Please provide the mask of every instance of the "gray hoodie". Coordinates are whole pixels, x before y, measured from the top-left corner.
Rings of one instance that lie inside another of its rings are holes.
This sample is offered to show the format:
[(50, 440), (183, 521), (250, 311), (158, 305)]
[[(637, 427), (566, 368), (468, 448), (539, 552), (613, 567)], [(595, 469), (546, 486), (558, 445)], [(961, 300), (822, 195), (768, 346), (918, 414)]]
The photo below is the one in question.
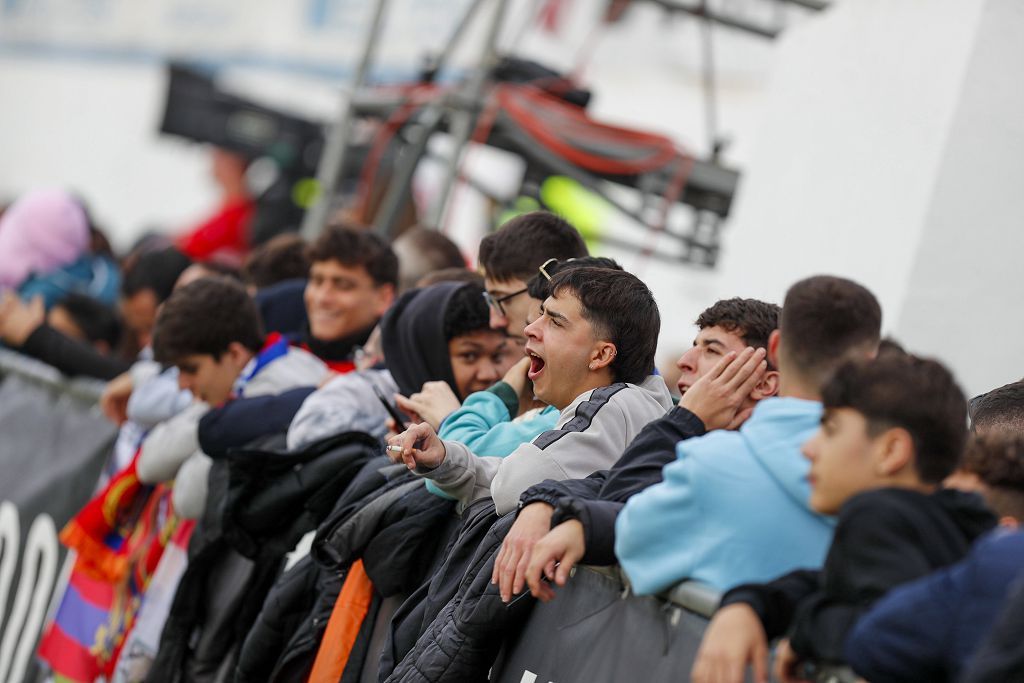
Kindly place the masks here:
[(447, 453), (441, 465), (430, 471), (418, 470), (416, 474), (431, 479), (442, 490), (466, 505), (483, 498), (492, 497), (498, 514), (504, 514), (516, 508), (521, 494), (529, 487), (547, 479), (561, 480), (583, 478), (598, 470), (608, 468), (619, 459), (626, 447), (647, 423), (664, 415), (672, 406), (671, 397), (663, 379), (652, 374), (640, 385), (617, 383), (583, 393), (561, 412), (554, 428), (521, 445), (507, 457), (477, 456), (460, 442), (442, 441)]

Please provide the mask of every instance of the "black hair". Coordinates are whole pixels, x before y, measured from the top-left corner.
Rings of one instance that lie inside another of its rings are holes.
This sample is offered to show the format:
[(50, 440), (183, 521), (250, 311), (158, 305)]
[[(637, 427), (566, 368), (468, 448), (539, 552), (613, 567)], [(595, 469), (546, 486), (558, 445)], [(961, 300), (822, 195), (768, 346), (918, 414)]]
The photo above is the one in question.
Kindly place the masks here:
[(121, 336), (122, 330), (122, 325), (115, 310), (92, 297), (77, 293), (69, 293), (54, 305), (64, 310), (90, 343), (105, 342), (112, 348), (116, 346)]
[[(552, 277), (556, 274), (570, 268), (588, 267), (603, 268), (620, 271), (624, 270), (613, 258), (584, 256), (561, 261), (553, 261), (543, 266), (548, 275)], [(542, 301), (550, 296), (550, 279), (537, 271), (527, 282), (527, 292), (530, 297)]]
[(444, 312), (444, 337), (447, 342), (456, 337), (478, 331), (490, 331), (488, 306), (483, 296), (484, 288), (477, 284), (466, 284), (453, 293)]
[(145, 290), (152, 290), (158, 303), (165, 301), (170, 295), (179, 276), (192, 262), (185, 254), (173, 247), (166, 247), (156, 250), (143, 252), (128, 259), (123, 273), (121, 289), (124, 296), (129, 298)]
[(882, 312), (878, 301), (868, 289), (848, 279), (830, 276), (814, 276), (795, 283), (786, 293), (780, 323), (783, 355), (796, 366), (792, 369), (805, 378), (821, 385), (839, 364), (861, 352), (866, 355), (877, 350), (880, 336)]
[(983, 435), (975, 435), (969, 442), (961, 465), (962, 469), (977, 476), (987, 488), (982, 493), (989, 507), (1000, 517), (1009, 516), (1024, 522), (1024, 435), (1005, 432), (997, 432)]
[(501, 282), (517, 278), (526, 281), (536, 274), (539, 266), (552, 257), (561, 260), (588, 256), (588, 250), (578, 231), (565, 219), (546, 211), (535, 211), (518, 216), (509, 220), (496, 231), (484, 237), (479, 246), (478, 261), (488, 278)]
[(939, 483), (953, 472), (960, 461), (967, 437), (967, 407), (964, 394), (949, 371), (939, 362), (910, 355), (891, 354), (872, 360), (853, 360), (841, 365), (823, 387), (822, 398), (825, 409), (850, 408), (862, 414), (868, 422), (868, 430), (872, 437), (892, 427), (902, 427), (912, 436), (915, 449), (914, 467), (922, 481), (931, 484)]
[(254, 248), (245, 261), (242, 268), (242, 275), (245, 283), (261, 289), (285, 280), (308, 277), (310, 265), (305, 242), (300, 235), (293, 233), (285, 233), (277, 236)]
[(1003, 430), (1024, 433), (1024, 381), (1018, 381), (997, 388), (970, 400), (970, 410), (972, 430), (979, 431)]
[(767, 348), (769, 335), (778, 328), (782, 310), (778, 305), (754, 299), (746, 299), (737, 297), (718, 301), (700, 314), (695, 322), (699, 330), (717, 326), (739, 335), (745, 344), (754, 348)]
[(372, 232), (336, 226), (330, 226), (308, 247), (307, 256), (311, 264), (333, 260), (347, 267), (362, 266), (377, 286), (388, 284), (397, 287), (398, 281), (398, 260), (391, 248), (381, 237)]
[(164, 364), (175, 364), (185, 357), (192, 355), (211, 355), (217, 361), (233, 341), (256, 353), (261, 348), (264, 337), (257, 307), (240, 283), (221, 277), (210, 277), (197, 280), (174, 291), (164, 304), (157, 317), (153, 335), (153, 348), (155, 359)]
[(552, 295), (557, 296), (564, 291), (570, 291), (580, 302), (583, 316), (593, 325), (597, 336), (615, 345), (616, 355), (610, 366), (616, 381), (640, 384), (654, 371), (654, 358), (660, 330), (660, 315), (653, 294), (641, 280), (631, 273), (604, 268), (585, 267), (564, 269), (553, 277), (550, 284)]

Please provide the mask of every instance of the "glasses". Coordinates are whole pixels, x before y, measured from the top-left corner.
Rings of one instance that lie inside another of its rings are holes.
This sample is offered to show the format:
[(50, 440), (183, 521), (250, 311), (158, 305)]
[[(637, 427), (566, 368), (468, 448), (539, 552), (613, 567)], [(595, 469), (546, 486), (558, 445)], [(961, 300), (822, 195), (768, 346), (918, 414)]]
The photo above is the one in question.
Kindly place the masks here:
[(484, 291), (483, 296), (487, 304), (488, 305), (496, 310), (503, 317), (507, 315), (503, 304), (515, 297), (527, 292), (529, 288), (524, 288), (522, 289), (500, 297), (494, 297), (489, 291)]

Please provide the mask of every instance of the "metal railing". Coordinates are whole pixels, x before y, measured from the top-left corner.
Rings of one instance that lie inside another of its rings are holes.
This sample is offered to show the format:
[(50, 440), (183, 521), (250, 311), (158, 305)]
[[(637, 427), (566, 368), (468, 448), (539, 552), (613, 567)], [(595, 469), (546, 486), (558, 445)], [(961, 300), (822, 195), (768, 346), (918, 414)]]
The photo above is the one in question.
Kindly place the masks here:
[(30, 383), (83, 402), (93, 404), (98, 402), (106, 383), (95, 378), (69, 378), (53, 367), (35, 359), (0, 347), (0, 380), (7, 375), (12, 375)]

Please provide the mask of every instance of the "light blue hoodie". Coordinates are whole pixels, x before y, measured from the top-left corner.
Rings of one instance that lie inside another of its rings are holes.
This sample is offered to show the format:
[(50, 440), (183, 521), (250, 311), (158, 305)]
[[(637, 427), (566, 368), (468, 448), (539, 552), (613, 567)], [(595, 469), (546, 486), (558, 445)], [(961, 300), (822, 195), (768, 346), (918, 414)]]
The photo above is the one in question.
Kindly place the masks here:
[(688, 578), (701, 581), (723, 591), (743, 583), (764, 582), (798, 568), (820, 568), (832, 538), (833, 520), (809, 510), (808, 462), (799, 449), (817, 430), (823, 410), (818, 402), (792, 398), (771, 398), (761, 401), (739, 431), (718, 430), (677, 444), (677, 460), (663, 467), (663, 481), (631, 497), (616, 521), (616, 553), (637, 594), (654, 594)]
[[(484, 391), (476, 392), (467, 397), (461, 408), (449, 415), (440, 426), (439, 437), (444, 440), (457, 441), (467, 446), (472, 452), (484, 456), (506, 457), (523, 444), (530, 442), (539, 435), (554, 428), (559, 418), (560, 411), (552, 406), (547, 406), (541, 410), (529, 413), (518, 419), (513, 419), (518, 411), (518, 396), (511, 386), (502, 381)], [(428, 480), (426, 486), (434, 494), (447, 499), (454, 499)]]

